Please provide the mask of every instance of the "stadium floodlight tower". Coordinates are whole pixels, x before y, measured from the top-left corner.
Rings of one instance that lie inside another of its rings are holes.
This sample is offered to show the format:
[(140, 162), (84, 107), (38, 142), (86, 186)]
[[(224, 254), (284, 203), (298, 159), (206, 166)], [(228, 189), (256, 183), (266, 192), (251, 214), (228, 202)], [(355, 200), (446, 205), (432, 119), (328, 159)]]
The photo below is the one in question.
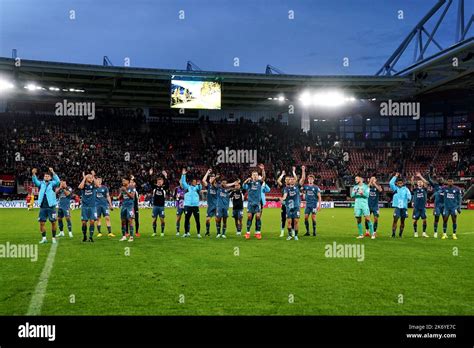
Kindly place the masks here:
[(189, 60), (187, 61), (186, 70), (189, 71), (201, 71), (201, 68), (191, 61)]
[[(427, 13), (411, 31), (408, 35), (376, 74), (377, 76), (382, 75), (391, 76), (392, 74), (399, 75), (395, 67), (410, 45), (415, 41), (415, 46), (413, 60), (413, 64), (423, 60), (428, 49), (434, 45), (440, 52), (444, 50), (437, 39), (440, 35), (436, 35), (441, 24), (449, 21), (445, 19), (448, 11), (455, 0), (438, 0), (434, 7)], [(457, 0), (458, 4), (457, 17), (456, 34), (451, 46), (459, 46), (465, 43), (472, 38), (466, 37), (474, 22), (474, 17), (473, 13), (466, 21), (464, 0)], [(426, 29), (426, 25), (437, 13), (441, 13), (430, 32)], [(424, 37), (424, 33), (427, 39), (424, 43)]]
[(109, 58), (107, 57), (109, 56), (104, 56), (103, 59), (103, 66), (113, 66), (113, 65)]
[(285, 74), (284, 72), (276, 67), (273, 66), (269, 64), (266, 67), (265, 74), (267, 75), (271, 75), (276, 73), (277, 74)]

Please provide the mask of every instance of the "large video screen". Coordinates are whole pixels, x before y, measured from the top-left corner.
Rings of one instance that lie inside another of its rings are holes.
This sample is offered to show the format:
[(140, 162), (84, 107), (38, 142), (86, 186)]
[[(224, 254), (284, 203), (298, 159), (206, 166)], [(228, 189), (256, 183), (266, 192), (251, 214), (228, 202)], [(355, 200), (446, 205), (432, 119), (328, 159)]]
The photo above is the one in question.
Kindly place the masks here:
[(221, 109), (221, 83), (213, 81), (179, 80), (171, 80), (171, 108), (196, 109)]

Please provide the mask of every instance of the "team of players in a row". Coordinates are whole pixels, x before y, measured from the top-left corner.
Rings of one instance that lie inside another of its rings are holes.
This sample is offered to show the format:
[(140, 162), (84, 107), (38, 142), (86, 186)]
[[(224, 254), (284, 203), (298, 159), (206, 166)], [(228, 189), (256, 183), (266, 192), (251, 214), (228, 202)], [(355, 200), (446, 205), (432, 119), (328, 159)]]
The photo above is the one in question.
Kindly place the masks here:
[[(200, 200), (199, 193), (203, 188), (207, 189), (206, 237), (210, 235), (211, 218), (215, 218), (217, 238), (226, 238), (228, 212), (231, 198), (233, 205), (233, 216), (238, 236), (242, 233), (242, 222), (244, 206), (244, 191), (248, 192), (247, 219), (245, 238), (249, 239), (252, 224), (255, 217), (255, 237), (261, 240), (261, 217), (266, 194), (271, 189), (265, 182), (265, 173), (264, 166), (260, 164), (261, 175), (255, 169), (241, 186), (240, 179), (230, 183), (208, 170), (200, 183), (195, 178), (188, 182), (186, 177), (187, 171), (183, 169), (180, 184), (175, 190), (174, 195), (177, 210), (176, 223), (176, 235), (180, 236), (180, 221), (183, 213), (185, 217), (183, 237), (190, 237), (190, 229), (191, 217), (194, 216), (198, 238), (201, 238), (199, 208)], [(413, 196), (413, 227), (417, 238), (417, 221), (421, 218), (423, 222), (423, 237), (429, 237), (426, 233), (426, 218), (427, 184), (433, 185), (435, 199), (435, 218), (434, 229), (436, 238), (439, 216), (443, 216), (443, 238), (446, 238), (446, 233), (448, 218), (452, 216), (453, 228), (453, 238), (456, 238), (456, 215), (460, 212), (461, 192), (449, 179), (445, 187), (439, 182), (434, 182), (430, 177), (428, 182), (417, 172), (419, 179), (412, 195), (397, 173), (390, 182), (390, 187), (394, 192), (392, 205), (395, 209), (392, 232), (394, 238), (399, 218), (400, 224), (399, 237), (403, 234), (405, 220), (408, 216), (407, 207)], [(321, 191), (314, 183), (315, 177), (309, 174), (307, 178), (304, 165), (299, 181), (294, 166), (291, 176), (285, 176), (284, 170), (276, 182), (282, 190), (281, 231), (280, 238), (285, 235), (285, 224), (288, 230), (287, 240), (298, 238), (301, 193), (305, 194), (306, 204), (304, 212), (306, 235), (310, 236), (309, 225), (309, 216), (312, 221), (312, 234), (316, 237), (316, 214), (321, 208)], [(33, 183), (40, 188), (38, 198), (40, 208), (39, 219), (42, 236), (41, 244), (46, 242), (45, 222), (49, 220), (52, 225), (53, 243), (56, 242), (56, 217), (59, 225), (59, 236), (64, 236), (63, 218), (66, 220), (69, 234), (72, 238), (72, 226), (70, 216), (70, 200), (72, 189), (54, 173), (52, 167), (40, 182), (36, 176), (36, 169), (33, 169)], [(97, 220), (98, 236), (101, 237), (101, 217), (105, 218), (109, 237), (115, 237), (111, 230), (110, 212), (113, 208), (108, 188), (92, 173), (83, 175), (83, 180), (78, 186), (81, 191), (81, 213), (83, 240), (92, 242)], [(370, 178), (368, 185), (364, 184), (363, 177), (356, 176), (356, 184), (351, 191), (351, 197), (355, 198), (354, 210), (358, 228), (358, 238), (364, 238), (361, 217), (365, 218), (366, 235), (375, 239), (378, 225), (379, 209), (378, 198), (382, 188), (378, 185), (375, 177)], [(138, 195), (133, 177), (123, 178), (120, 192), (122, 203), (121, 208), (122, 236), (121, 241), (133, 241), (135, 228), (138, 237)], [(165, 204), (169, 189), (167, 174), (164, 170), (153, 185), (152, 204), (153, 236), (156, 236), (157, 220), (160, 219), (162, 237), (165, 229)], [(89, 236), (87, 237), (87, 225), (89, 221)], [(373, 214), (373, 222), (369, 218)]]
[[(422, 237), (429, 237), (426, 232), (427, 226), (426, 206), (427, 200), (427, 186), (431, 184), (434, 194), (434, 237), (438, 238), (438, 227), (440, 215), (443, 217), (443, 232), (442, 239), (447, 239), (447, 228), (449, 217), (451, 217), (453, 233), (453, 239), (457, 239), (456, 233), (457, 225), (457, 215), (461, 213), (461, 190), (454, 185), (453, 179), (449, 178), (444, 186), (441, 178), (436, 182), (429, 176), (427, 181), (418, 171), (416, 185), (412, 176), (411, 185), (413, 189), (413, 194), (408, 188), (398, 172), (393, 176), (389, 183), (390, 188), (393, 192), (392, 205), (394, 209), (392, 228), (392, 237), (395, 239), (398, 222), (400, 219), (399, 233), (399, 237), (402, 237), (405, 225), (405, 219), (408, 218), (408, 207), (410, 202), (413, 202), (413, 221), (414, 237), (418, 237), (418, 220), (422, 218)], [(370, 177), (368, 185), (364, 183), (364, 179), (358, 175), (355, 179), (357, 184), (351, 189), (351, 197), (355, 198), (354, 210), (358, 228), (358, 238), (364, 238), (361, 221), (363, 216), (365, 220), (366, 231), (365, 236), (370, 236), (375, 240), (378, 223), (379, 212), (378, 197), (382, 189), (378, 184), (375, 177)], [(374, 218), (373, 224), (370, 218), (372, 214)]]

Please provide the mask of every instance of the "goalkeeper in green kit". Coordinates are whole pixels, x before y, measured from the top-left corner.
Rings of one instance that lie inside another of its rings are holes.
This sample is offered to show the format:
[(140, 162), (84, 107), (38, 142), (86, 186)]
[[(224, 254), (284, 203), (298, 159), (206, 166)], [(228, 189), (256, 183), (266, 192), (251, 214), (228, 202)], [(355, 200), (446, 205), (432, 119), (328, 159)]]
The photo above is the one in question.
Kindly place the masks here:
[(364, 179), (360, 176), (355, 177), (356, 184), (351, 190), (351, 197), (355, 198), (354, 213), (357, 221), (358, 231), (358, 235), (357, 239), (361, 239), (364, 238), (363, 229), (361, 220), (363, 215), (365, 218), (365, 220), (369, 228), (370, 234), (372, 239), (375, 239), (373, 225), (370, 219), (370, 212), (369, 208), (368, 203), (369, 194), (370, 190), (368, 185), (364, 183)]

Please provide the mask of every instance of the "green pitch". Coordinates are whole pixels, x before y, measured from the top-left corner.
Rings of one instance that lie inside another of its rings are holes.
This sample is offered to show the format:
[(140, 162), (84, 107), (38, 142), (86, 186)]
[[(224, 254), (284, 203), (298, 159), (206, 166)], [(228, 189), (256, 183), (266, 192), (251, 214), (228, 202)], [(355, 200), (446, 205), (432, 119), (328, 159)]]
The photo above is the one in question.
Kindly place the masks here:
[[(458, 218), (458, 241), (451, 240), (451, 222), (448, 230), (449, 240), (413, 238), (413, 229), (408, 218), (403, 239), (390, 239), (392, 209), (382, 209), (377, 240), (356, 240), (357, 231), (352, 209), (323, 209), (318, 215), (318, 237), (303, 237), (305, 224), (301, 224), (299, 241), (288, 241), (279, 237), (280, 209), (265, 209), (263, 217), (262, 240), (237, 238), (233, 220), (229, 221), (228, 240), (216, 239), (215, 224), (211, 225), (212, 238), (196, 239), (193, 222), (191, 239), (175, 237), (175, 209), (166, 209), (166, 237), (151, 237), (151, 210), (140, 210), (142, 237), (131, 243), (118, 241), (120, 233), (118, 209), (112, 212), (112, 229), (117, 236), (114, 240), (107, 237), (97, 238), (94, 244), (81, 242), (79, 211), (73, 211), (74, 239), (60, 238), (40, 312), (44, 315), (474, 315), (474, 211), (463, 211)], [(23, 315), (27, 313), (51, 247), (50, 243), (38, 246), (38, 260), (14, 258), (0, 258), (0, 315)], [(0, 209), (0, 243), (37, 243), (40, 239), (37, 220), (38, 210)], [(348, 257), (326, 258), (326, 246), (334, 243), (364, 245), (363, 261)], [(432, 218), (429, 214), (428, 233), (433, 236)], [(203, 233), (205, 212), (201, 210)], [(48, 222), (48, 241), (51, 236)]]

